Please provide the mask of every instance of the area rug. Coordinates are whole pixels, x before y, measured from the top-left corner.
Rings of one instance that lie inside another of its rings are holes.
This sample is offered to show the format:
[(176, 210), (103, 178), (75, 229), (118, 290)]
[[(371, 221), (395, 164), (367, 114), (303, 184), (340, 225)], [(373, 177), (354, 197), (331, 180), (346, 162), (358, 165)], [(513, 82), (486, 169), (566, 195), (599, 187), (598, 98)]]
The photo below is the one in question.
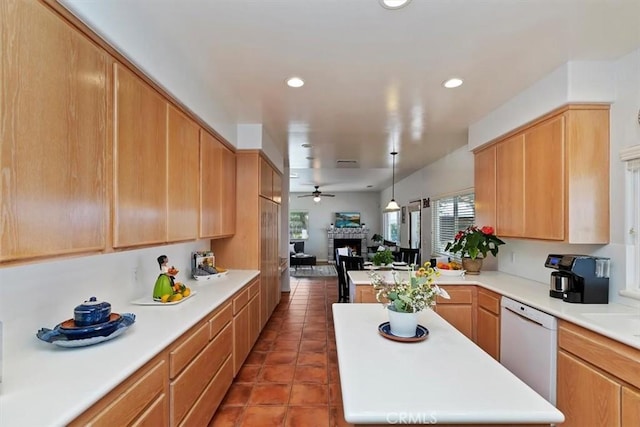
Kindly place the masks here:
[(317, 265), (312, 268), (309, 266), (299, 266), (296, 271), (296, 267), (290, 267), (290, 276), (298, 278), (315, 277), (337, 277), (337, 272), (334, 265)]

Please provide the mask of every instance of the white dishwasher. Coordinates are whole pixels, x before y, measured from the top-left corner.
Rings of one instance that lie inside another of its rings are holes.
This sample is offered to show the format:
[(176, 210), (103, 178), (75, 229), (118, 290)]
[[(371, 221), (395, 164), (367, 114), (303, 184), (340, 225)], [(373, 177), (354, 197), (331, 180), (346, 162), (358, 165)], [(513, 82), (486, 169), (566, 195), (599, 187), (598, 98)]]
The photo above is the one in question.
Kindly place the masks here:
[(557, 319), (548, 314), (503, 296), (501, 302), (500, 363), (552, 404), (556, 405), (556, 374), (557, 352)]

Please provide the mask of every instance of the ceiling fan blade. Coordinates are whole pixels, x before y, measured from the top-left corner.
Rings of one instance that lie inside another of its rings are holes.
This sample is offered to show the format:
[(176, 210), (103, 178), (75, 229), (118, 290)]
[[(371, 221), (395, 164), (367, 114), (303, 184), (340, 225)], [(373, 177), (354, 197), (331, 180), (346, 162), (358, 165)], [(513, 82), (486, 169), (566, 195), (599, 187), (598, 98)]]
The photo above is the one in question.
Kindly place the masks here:
[(313, 194), (310, 194), (306, 195), (301, 195), (297, 196), (298, 198), (309, 197), (314, 197), (314, 195)]
[(322, 193), (322, 196), (325, 197), (335, 197), (335, 195), (331, 194)]

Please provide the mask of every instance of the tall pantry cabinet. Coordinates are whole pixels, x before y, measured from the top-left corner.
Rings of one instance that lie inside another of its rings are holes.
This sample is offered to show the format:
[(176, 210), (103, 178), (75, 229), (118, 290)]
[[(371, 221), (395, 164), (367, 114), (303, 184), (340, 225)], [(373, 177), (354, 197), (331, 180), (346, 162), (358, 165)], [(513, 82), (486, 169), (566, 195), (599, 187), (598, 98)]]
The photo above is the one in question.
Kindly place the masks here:
[(225, 268), (248, 269), (259, 269), (261, 273), (260, 278), (260, 325), (264, 326), (280, 299), (279, 256), (279, 219), (281, 192), (279, 184), (281, 176), (258, 151), (237, 151), (236, 156), (236, 233), (228, 238), (212, 240), (211, 245), (216, 257), (216, 264)]

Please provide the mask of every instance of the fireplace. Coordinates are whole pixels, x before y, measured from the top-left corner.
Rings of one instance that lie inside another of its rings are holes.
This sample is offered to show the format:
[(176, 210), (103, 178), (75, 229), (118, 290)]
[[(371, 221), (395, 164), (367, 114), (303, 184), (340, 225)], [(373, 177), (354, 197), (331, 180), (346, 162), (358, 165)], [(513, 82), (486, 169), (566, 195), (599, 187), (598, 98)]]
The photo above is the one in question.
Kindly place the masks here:
[(327, 228), (328, 246), (328, 261), (335, 261), (335, 248), (348, 246), (359, 255), (362, 255), (363, 250), (366, 254), (368, 228), (364, 227), (359, 227), (355, 228)]
[(344, 239), (340, 238), (341, 239), (334, 239), (334, 248), (339, 248), (348, 247), (356, 254), (361, 254), (362, 243), (361, 239), (354, 239), (348, 238)]

